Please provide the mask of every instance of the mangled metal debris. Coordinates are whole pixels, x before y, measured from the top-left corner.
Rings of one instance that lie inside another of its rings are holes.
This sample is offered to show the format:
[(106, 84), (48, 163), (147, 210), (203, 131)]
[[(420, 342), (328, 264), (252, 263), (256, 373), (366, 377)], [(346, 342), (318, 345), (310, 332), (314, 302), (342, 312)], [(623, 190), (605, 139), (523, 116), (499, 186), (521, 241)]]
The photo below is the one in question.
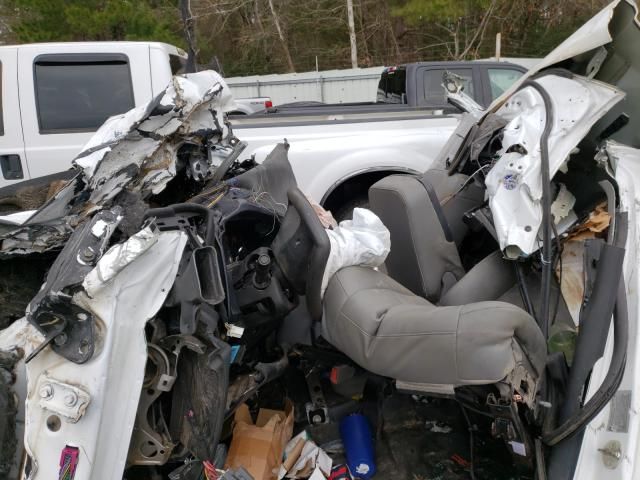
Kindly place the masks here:
[[(538, 237), (542, 221), (541, 140), (547, 121), (545, 104), (540, 95), (534, 88), (526, 86), (511, 97), (496, 113), (510, 122), (503, 129), (502, 148), (497, 154), (499, 158), (486, 177), (487, 193), (501, 249), (512, 258), (529, 255), (538, 249)], [(549, 176), (553, 177), (593, 125), (599, 119), (625, 96), (622, 92), (611, 86), (575, 76), (571, 78), (551, 74), (543, 76), (536, 80), (548, 93), (551, 103), (553, 125), (550, 129), (551, 134), (543, 142), (548, 142)], [(556, 217), (556, 223), (563, 219)]]
[[(0, 218), (0, 256), (17, 258), (39, 252), (57, 253), (42, 288), (31, 298), (26, 317), (0, 333), (0, 348), (15, 348), (17, 367), (26, 371), (25, 476), (36, 480), (58, 470), (61, 458), (73, 463), (76, 479), (119, 478), (140, 466), (180, 480), (224, 467), (224, 448), (236, 410), (263, 412), (264, 425), (286, 418), (304, 428), (318, 427), (369, 407), (377, 412), (389, 397), (420, 393), (435, 399), (424, 404), (441, 414), (420, 420), (421, 432), (443, 439), (480, 435), (499, 450), (498, 464), (511, 474), (519, 463), (528, 474), (550, 468), (549, 478), (567, 478), (556, 473), (566, 467), (567, 447), (605, 405), (624, 377), (628, 325), (623, 271), (637, 285), (637, 262), (624, 264), (627, 229), (637, 239), (636, 223), (626, 224), (637, 203), (632, 162), (638, 159), (637, 150), (602, 140), (633, 137), (633, 121), (619, 122), (622, 91), (598, 80), (610, 59), (587, 37), (588, 51), (575, 52), (582, 32), (544, 62), (563, 61), (571, 71), (546, 70), (497, 103), (489, 112), (479, 111), (455, 85), (449, 92), (470, 109), (441, 164), (421, 177), (396, 176), (381, 180), (372, 190), (387, 190), (400, 197), (410, 190), (413, 203), (393, 208), (382, 202), (381, 213), (391, 213), (379, 229), (383, 241), (363, 260), (344, 262), (326, 282), (323, 275), (340, 242), (332, 242), (325, 228), (336, 228), (329, 216), (303, 196), (287, 161), (287, 144), (278, 145), (261, 166), (239, 157), (242, 147), (225, 122), (224, 111), (231, 106), (226, 85), (212, 72), (176, 78), (164, 93), (145, 107), (109, 120), (76, 161), (76, 175), (29, 218)], [(389, 276), (361, 264), (379, 265), (386, 254), (389, 239), (402, 247), (400, 268), (388, 257)], [(603, 43), (609, 43), (608, 22), (619, 2), (587, 26)], [(260, 475), (269, 478), (283, 461), (277, 452)], [(636, 25), (625, 9), (611, 25)], [(607, 347), (612, 353), (606, 372), (598, 367)], [(304, 382), (307, 391), (299, 395), (290, 378)], [(464, 467), (474, 470), (473, 455)], [(411, 269), (417, 280), (402, 275)]]
[(78, 173), (42, 207), (26, 218), (24, 213), (0, 219), (0, 255), (48, 251), (63, 246), (76, 227), (88, 216), (111, 205), (121, 203), (125, 194), (152, 203), (153, 197), (163, 192), (171, 180), (184, 181), (171, 192), (176, 203), (199, 191), (204, 181), (210, 177), (218, 165), (212, 151), (227, 157), (238, 143), (225, 117), (225, 113), (233, 108), (233, 100), (229, 89), (216, 72), (207, 71), (194, 74), (176, 77), (164, 91), (148, 104), (107, 120), (73, 162)]

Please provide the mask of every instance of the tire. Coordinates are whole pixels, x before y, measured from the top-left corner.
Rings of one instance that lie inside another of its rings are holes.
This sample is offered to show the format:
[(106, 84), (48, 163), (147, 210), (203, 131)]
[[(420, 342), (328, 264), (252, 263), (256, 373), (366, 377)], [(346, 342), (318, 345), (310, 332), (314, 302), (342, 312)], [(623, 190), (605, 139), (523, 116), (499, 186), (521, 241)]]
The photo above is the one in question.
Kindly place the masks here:
[(15, 454), (18, 443), (16, 435), (16, 418), (18, 410), (18, 399), (13, 389), (14, 383), (14, 369), (15, 365), (19, 359), (17, 352), (8, 352), (0, 350), (0, 478), (9, 478), (9, 476), (15, 461)]
[(338, 223), (344, 220), (348, 220), (352, 219), (353, 213), (354, 208), (369, 208), (369, 201), (367, 195), (361, 195), (348, 200), (332, 212), (334, 217)]

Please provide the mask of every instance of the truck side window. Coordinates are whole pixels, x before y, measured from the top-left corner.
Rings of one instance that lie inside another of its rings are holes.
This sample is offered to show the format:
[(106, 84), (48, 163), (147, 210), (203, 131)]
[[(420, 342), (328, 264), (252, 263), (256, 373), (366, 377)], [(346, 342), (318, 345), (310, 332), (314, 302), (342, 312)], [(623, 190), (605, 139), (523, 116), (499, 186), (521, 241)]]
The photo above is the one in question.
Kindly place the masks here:
[(4, 131), (3, 110), (3, 71), (2, 64), (0, 61), (0, 136), (4, 136)]
[(492, 101), (499, 96), (505, 91), (517, 80), (524, 74), (522, 72), (505, 68), (500, 68), (494, 69), (488, 68), (488, 74), (491, 91)]
[(474, 87), (471, 69), (429, 69), (424, 71), (424, 103), (427, 105), (446, 105), (447, 101), (443, 85), (443, 74), (447, 71), (460, 76), (463, 80), (464, 88), (464, 92), (471, 97), (475, 99)]
[(134, 98), (128, 59), (125, 55), (71, 54), (43, 55), (36, 58), (34, 64), (34, 79), (37, 111), (40, 133), (58, 133), (78, 131), (94, 131), (110, 116), (126, 112), (135, 106)]

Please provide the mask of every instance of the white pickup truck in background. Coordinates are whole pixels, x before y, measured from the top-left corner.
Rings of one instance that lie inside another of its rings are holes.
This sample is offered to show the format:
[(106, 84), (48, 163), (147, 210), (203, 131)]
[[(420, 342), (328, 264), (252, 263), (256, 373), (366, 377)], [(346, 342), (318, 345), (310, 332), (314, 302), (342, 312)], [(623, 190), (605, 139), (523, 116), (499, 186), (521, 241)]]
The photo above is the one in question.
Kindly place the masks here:
[[(11, 196), (12, 184), (57, 174), (68, 169), (73, 159), (99, 126), (109, 117), (146, 103), (163, 90), (173, 75), (181, 72), (186, 54), (175, 46), (152, 42), (87, 42), (34, 44), (0, 47), (0, 61), (2, 88), (0, 126), (0, 188), (0, 197)], [(249, 144), (242, 156), (255, 155), (260, 162), (275, 145), (286, 138), (291, 145), (290, 160), (301, 188), (342, 219), (354, 206), (364, 203), (369, 185), (389, 174), (403, 172), (417, 173), (427, 169), (458, 124), (459, 116), (439, 104), (342, 106), (335, 113), (329, 105), (314, 109), (293, 109), (256, 115), (243, 115), (270, 107), (269, 98), (237, 100), (231, 117), (237, 136)], [(507, 68), (501, 65), (468, 63), (464, 68), (455, 70), (467, 78), (471, 90), (488, 92), (486, 73), (489, 68)], [(422, 92), (442, 87), (436, 82), (428, 85), (415, 75)], [(446, 66), (438, 65), (432, 73), (440, 78)]]
[[(87, 42), (83, 43), (45, 43), (0, 47), (0, 66), (2, 93), (0, 100), (0, 187), (10, 184), (59, 172), (70, 167), (71, 161), (102, 123), (109, 117), (146, 103), (165, 88), (173, 75), (180, 72), (184, 64), (186, 53), (174, 46), (155, 42)], [(235, 114), (250, 114), (272, 106), (270, 98), (236, 99)]]

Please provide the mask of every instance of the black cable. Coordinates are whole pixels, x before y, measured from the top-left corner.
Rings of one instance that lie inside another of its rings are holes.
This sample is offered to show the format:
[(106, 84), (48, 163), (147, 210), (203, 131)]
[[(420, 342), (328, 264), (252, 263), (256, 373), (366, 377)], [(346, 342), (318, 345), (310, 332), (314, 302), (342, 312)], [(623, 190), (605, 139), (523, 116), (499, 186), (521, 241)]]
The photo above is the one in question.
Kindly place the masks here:
[(545, 107), (545, 126), (540, 139), (541, 158), (542, 206), (542, 238), (543, 242), (542, 255), (542, 275), (541, 282), (542, 298), (538, 321), (545, 339), (547, 341), (550, 323), (550, 294), (552, 267), (551, 250), (551, 224), (552, 220), (550, 207), (551, 203), (548, 139), (553, 125), (553, 109), (550, 96), (540, 84), (533, 80), (529, 79), (522, 84), (521, 88), (532, 87), (539, 93), (543, 100)]
[(554, 271), (557, 266), (558, 268), (558, 290), (555, 304), (553, 314), (551, 317), (550, 325), (553, 325), (555, 322), (559, 308), (560, 298), (562, 294), (561, 286), (563, 271), (562, 255), (563, 249), (556, 227), (555, 223), (555, 219), (552, 219), (552, 227), (554, 235), (556, 242), (556, 249), (554, 265)]
[(516, 274), (517, 279), (521, 296), (524, 304), (527, 311), (534, 319), (537, 318), (534, 306), (529, 294), (528, 289), (525, 278), (523, 273), (521, 264), (516, 262), (515, 266)]
[(470, 451), (469, 466), (469, 471), (471, 480), (476, 480), (475, 474), (474, 463), (474, 429), (467, 412), (465, 406), (461, 403), (459, 403), (464, 417), (468, 427), (469, 435), (469, 440), (470, 444), (469, 447)]

